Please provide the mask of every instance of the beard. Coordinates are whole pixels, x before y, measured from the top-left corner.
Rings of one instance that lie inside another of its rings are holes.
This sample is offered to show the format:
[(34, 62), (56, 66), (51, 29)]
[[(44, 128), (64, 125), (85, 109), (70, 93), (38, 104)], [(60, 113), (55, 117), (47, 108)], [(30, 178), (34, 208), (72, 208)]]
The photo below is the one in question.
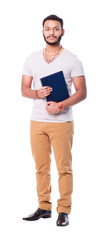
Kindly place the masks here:
[(47, 44), (52, 45), (56, 45), (61, 41), (62, 35), (62, 34), (59, 36), (56, 42), (48, 42), (45, 37), (43, 33), (43, 35), (44, 39)]

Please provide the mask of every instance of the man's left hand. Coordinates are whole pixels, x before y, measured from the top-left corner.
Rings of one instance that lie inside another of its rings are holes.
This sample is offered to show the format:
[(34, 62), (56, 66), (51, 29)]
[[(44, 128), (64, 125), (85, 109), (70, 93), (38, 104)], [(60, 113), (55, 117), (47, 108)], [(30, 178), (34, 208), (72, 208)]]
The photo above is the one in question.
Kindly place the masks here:
[(51, 114), (55, 114), (61, 111), (59, 109), (58, 107), (58, 103), (57, 103), (53, 101), (49, 101), (48, 103), (47, 101), (46, 108), (48, 113)]

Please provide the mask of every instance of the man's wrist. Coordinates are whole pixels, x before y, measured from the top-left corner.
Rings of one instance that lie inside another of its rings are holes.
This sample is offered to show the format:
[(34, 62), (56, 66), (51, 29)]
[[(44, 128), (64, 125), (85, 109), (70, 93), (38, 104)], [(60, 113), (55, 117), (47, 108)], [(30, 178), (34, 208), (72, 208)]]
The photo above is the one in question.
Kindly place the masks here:
[(64, 104), (60, 103), (58, 103), (58, 107), (60, 111), (63, 111), (64, 109)]
[(38, 92), (38, 90), (35, 91), (36, 98), (39, 98), (40, 99)]

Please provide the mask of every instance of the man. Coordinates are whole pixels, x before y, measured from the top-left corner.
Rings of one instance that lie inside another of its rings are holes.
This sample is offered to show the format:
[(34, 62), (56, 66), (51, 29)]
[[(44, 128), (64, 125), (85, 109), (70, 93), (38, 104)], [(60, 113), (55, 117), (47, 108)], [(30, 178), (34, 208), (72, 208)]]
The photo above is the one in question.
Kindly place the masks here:
[[(43, 29), (42, 31), (44, 39), (46, 43), (46, 47), (39, 51), (33, 53), (26, 59), (23, 70), (22, 83), (21, 90), (24, 97), (33, 98), (33, 106), (30, 124), (30, 130), (31, 148), (34, 160), (35, 160), (36, 168), (37, 192), (39, 205), (37, 210), (32, 214), (27, 217), (23, 218), (23, 220), (33, 221), (42, 218), (47, 218), (51, 217), (52, 204), (50, 200), (51, 188), (50, 178), (51, 146), (53, 147), (59, 177), (58, 182), (60, 195), (60, 199), (57, 200), (57, 206), (58, 218), (56, 224), (58, 226), (65, 226), (69, 224), (69, 215), (71, 211), (72, 201), (71, 197), (73, 189), (72, 159), (71, 153), (73, 138), (74, 128), (72, 112), (72, 106), (86, 98), (86, 84), (83, 67), (77, 56), (73, 54), (66, 49), (62, 47), (60, 43), (62, 36), (64, 36), (63, 21), (62, 19), (55, 15), (50, 15), (43, 20)], [(61, 71), (63, 72), (69, 94), (68, 98), (60, 102), (51, 101), (47, 101), (46, 97), (50, 95), (53, 90), (52, 87), (48, 86), (43, 87), (40, 79)], [(76, 92), (72, 95), (71, 90), (72, 82), (73, 82)], [(32, 80), (34, 90), (31, 88)]]

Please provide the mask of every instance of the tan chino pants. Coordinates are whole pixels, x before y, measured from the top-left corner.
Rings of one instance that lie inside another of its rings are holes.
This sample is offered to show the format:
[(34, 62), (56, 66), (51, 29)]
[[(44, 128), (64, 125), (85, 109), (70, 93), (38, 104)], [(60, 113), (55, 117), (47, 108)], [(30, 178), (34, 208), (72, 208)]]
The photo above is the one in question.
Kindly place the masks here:
[(30, 125), (30, 132), (31, 148), (33, 157), (35, 161), (36, 170), (37, 192), (39, 205), (38, 207), (42, 209), (49, 210), (53, 209), (52, 208), (52, 204), (50, 200), (51, 198), (51, 184), (50, 180), (51, 178), (50, 174), (51, 152), (51, 147), (52, 145), (53, 150), (59, 177), (58, 180), (59, 191), (60, 195), (60, 199), (57, 200), (57, 213), (64, 212), (68, 214), (69, 214), (71, 210), (72, 202), (71, 196), (73, 191), (73, 184), (72, 161), (72, 156), (71, 152), (73, 140), (74, 128), (74, 122), (72, 121), (56, 123), (48, 122), (39, 122), (31, 120)]

